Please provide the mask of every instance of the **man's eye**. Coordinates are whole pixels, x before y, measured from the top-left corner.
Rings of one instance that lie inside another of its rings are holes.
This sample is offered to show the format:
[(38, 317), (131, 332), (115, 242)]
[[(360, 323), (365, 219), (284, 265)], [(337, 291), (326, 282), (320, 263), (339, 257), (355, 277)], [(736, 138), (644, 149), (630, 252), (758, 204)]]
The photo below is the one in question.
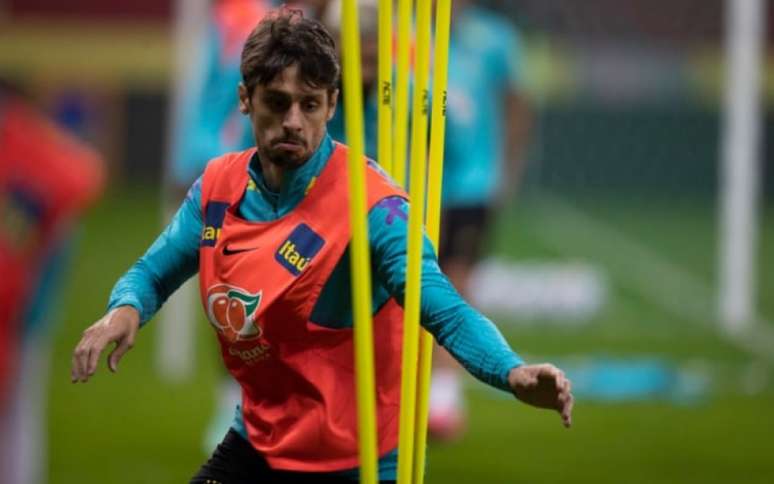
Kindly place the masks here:
[(273, 111), (282, 111), (286, 110), (288, 105), (287, 101), (281, 98), (277, 97), (270, 97), (265, 100), (266, 105)]
[(303, 109), (308, 112), (310, 112), (314, 111), (319, 107), (319, 103), (315, 101), (308, 101), (304, 103), (303, 104)]

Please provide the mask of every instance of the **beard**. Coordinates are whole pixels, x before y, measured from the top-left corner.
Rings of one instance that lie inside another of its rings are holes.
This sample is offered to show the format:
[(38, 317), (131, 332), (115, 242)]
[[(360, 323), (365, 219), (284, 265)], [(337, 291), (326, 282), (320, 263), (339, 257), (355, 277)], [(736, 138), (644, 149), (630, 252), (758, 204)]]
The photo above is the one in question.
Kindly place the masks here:
[(271, 163), (281, 168), (288, 169), (297, 168), (307, 161), (308, 157), (282, 150), (270, 150), (265, 151), (265, 158)]
[[(296, 168), (304, 164), (310, 157), (310, 153), (306, 147), (306, 143), (300, 138), (292, 136), (284, 136), (270, 142), (265, 146), (259, 146), (258, 151), (267, 161), (281, 168), (288, 169)], [(291, 150), (279, 148), (277, 146), (284, 143), (297, 145), (301, 148), (298, 150)]]

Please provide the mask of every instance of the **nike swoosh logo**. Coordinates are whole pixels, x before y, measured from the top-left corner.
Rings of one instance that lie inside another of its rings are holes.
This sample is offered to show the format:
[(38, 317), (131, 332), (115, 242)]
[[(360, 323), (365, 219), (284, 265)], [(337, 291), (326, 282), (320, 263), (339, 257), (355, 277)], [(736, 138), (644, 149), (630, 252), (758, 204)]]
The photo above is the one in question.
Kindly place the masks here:
[(258, 247), (243, 248), (233, 249), (227, 246), (225, 246), (222, 251), (225, 256), (228, 256), (246, 252), (256, 250)]

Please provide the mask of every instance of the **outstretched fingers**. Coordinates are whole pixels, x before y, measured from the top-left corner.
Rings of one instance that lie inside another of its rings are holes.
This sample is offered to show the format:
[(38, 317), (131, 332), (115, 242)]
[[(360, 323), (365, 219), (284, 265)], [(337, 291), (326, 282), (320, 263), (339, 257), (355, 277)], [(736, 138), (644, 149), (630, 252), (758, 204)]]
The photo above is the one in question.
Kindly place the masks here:
[(100, 336), (95, 338), (90, 346), (89, 350), (87, 366), (87, 378), (92, 376), (96, 372), (101, 354), (103, 352), (109, 341), (105, 336)]
[(551, 364), (524, 365), (514, 368), (509, 375), (509, 384), (514, 395), (520, 400), (536, 407), (555, 410), (560, 414), (564, 425), (569, 428), (572, 423), (572, 412), (574, 404), (574, 398), (572, 394), (572, 384), (563, 371)]
[(108, 367), (112, 372), (116, 372), (118, 369), (118, 364), (125, 353), (131, 349), (134, 345), (135, 332), (133, 332), (119, 341), (114, 349), (110, 354), (108, 358)]
[(87, 330), (74, 351), (73, 358), (73, 367), (71, 377), (73, 382), (86, 382), (95, 373), (99, 358), (107, 342), (102, 336), (94, 334)]
[(571, 426), (572, 420), (572, 410), (574, 403), (574, 398), (571, 392), (572, 388), (571, 382), (562, 371), (557, 368), (553, 368), (556, 370), (555, 374), (555, 382), (557, 393), (557, 410), (560, 414), (564, 425), (568, 428)]
[(550, 364), (545, 364), (540, 366), (540, 377), (552, 381), (554, 387), (555, 397), (555, 403), (554, 408), (560, 413), (564, 426), (569, 428), (572, 423), (572, 411), (574, 404), (574, 398), (571, 392), (572, 386), (570, 381), (562, 370)]
[(572, 412), (574, 404), (574, 399), (573, 394), (569, 393), (564, 401), (560, 412), (564, 426), (567, 428), (570, 428), (572, 424)]
[(103, 351), (113, 343), (117, 344), (108, 357), (108, 365), (111, 371), (116, 372), (118, 363), (126, 352), (133, 347), (140, 323), (139, 311), (130, 306), (122, 306), (112, 310), (102, 318), (85, 330), (73, 353), (72, 361), (71, 378), (74, 383), (79, 381), (86, 382), (96, 371)]
[(92, 334), (87, 330), (73, 352), (71, 377), (73, 382), (84, 382), (88, 380), (88, 361), (90, 353)]
[(81, 339), (74, 351), (73, 356), (73, 365), (71, 373), (71, 378), (73, 382), (87, 382), (90, 377), (96, 372), (100, 357), (106, 346), (117, 339), (117, 337), (107, 323), (109, 319), (103, 318), (84, 331)]

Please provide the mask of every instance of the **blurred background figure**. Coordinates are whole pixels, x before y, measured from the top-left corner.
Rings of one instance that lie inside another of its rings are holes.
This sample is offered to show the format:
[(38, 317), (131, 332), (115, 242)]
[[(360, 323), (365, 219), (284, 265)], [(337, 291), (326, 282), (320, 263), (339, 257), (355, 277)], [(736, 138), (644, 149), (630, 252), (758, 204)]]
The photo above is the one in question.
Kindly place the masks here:
[[(363, 93), (364, 117), (365, 155), (377, 161), (378, 131), (378, 94), (377, 90), (378, 68), (378, 0), (357, 0), (361, 43), (361, 66)], [(341, 0), (331, 0), (327, 5), (322, 15), (321, 20), (338, 42), (341, 35)], [(334, 117), (328, 124), (329, 133), (334, 140), (346, 142), (346, 136), (344, 120), (344, 96), (341, 92)], [(339, 41), (339, 56), (341, 56), (341, 46)]]
[(175, 209), (195, 180), (200, 176), (209, 160), (226, 152), (237, 151), (254, 144), (248, 121), (238, 110), (236, 91), (241, 78), (239, 69), (241, 52), (244, 40), (271, 7), (269, 0), (218, 0), (212, 2), (206, 18), (207, 23), (197, 44), (198, 55), (192, 57), (195, 63), (192, 75), (184, 80), (184, 94), (173, 131), (173, 146), (169, 176), (175, 188), (173, 192)]
[[(526, 159), (527, 138), (530, 116), (525, 95), (522, 40), (514, 24), (472, 0), (453, 0), (448, 75), (448, 104), (444, 156), (443, 193), (439, 261), (443, 270), (463, 297), (469, 297), (470, 276), (475, 265), (483, 255), (496, 210), (508, 203), (518, 187)], [(430, 402), (429, 433), (434, 437), (445, 440), (460, 437), (465, 425), (465, 410), (460, 368), (447, 352), (436, 344)]]
[(49, 365), (54, 326), (60, 318), (62, 292), (67, 282), (78, 217), (87, 205), (94, 202), (102, 190), (104, 170), (100, 157), (71, 134), (48, 120), (0, 80), (0, 275), (0, 418), (0, 465), (3, 482), (9, 484), (36, 484), (47, 482), (48, 408)]

